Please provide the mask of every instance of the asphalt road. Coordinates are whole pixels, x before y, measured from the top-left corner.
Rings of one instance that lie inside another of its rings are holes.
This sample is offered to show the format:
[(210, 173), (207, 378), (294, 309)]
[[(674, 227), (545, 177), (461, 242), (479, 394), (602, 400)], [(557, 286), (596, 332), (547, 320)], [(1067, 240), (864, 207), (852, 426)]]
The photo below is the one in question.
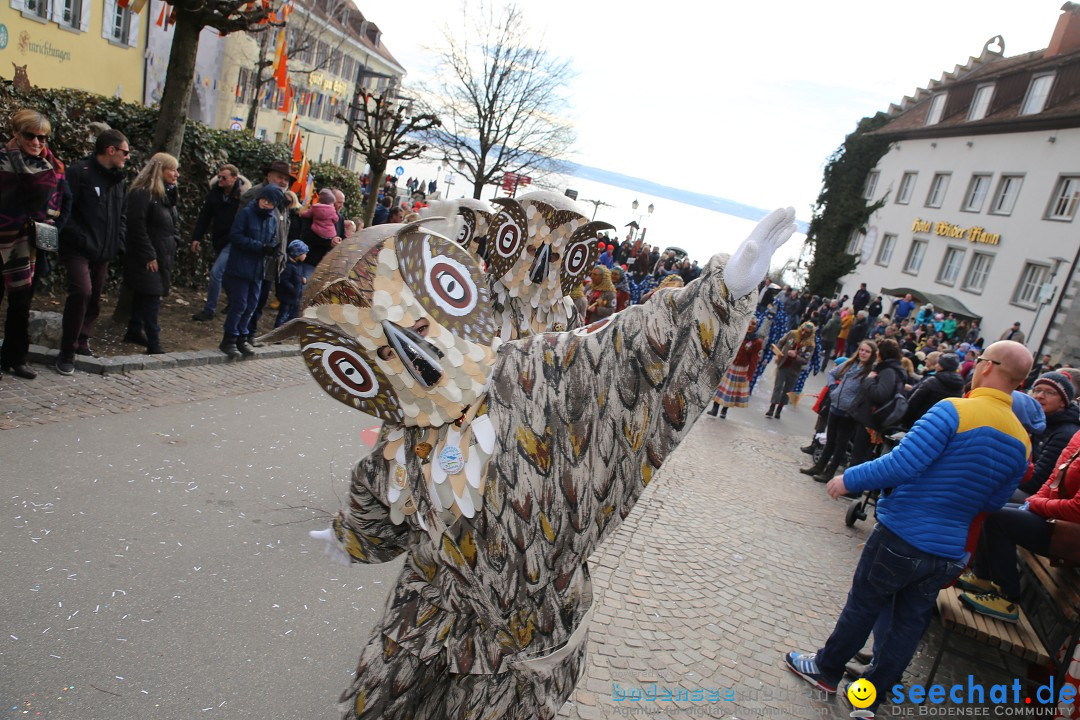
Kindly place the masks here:
[(336, 701), (381, 610), (400, 563), (343, 568), (329, 563), (306, 531), (327, 526), (326, 516), (339, 508), (352, 464), (367, 451), (359, 434), (372, 420), (333, 401), (310, 381), (285, 389), (10, 430), (0, 433), (0, 470), (4, 491), (0, 511), (0, 603), (3, 609), (0, 649), (0, 718), (43, 718), (187, 720), (193, 718), (336, 718)]

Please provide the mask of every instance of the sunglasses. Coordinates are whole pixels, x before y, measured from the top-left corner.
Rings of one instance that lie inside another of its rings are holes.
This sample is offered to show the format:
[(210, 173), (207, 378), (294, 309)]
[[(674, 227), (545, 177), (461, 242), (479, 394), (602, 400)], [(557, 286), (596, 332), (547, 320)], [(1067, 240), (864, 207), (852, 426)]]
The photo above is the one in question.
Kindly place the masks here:
[(124, 150), (118, 147), (114, 146), (112, 146), (117, 152), (122, 153), (123, 157), (128, 157), (130, 154), (130, 150)]
[(994, 365), (1001, 365), (1003, 362), (991, 359), (984, 356), (980, 356), (976, 358), (976, 364), (983, 362), (988, 362)]
[(20, 133), (27, 142), (32, 141), (36, 138), (39, 142), (43, 143), (47, 142), (48, 138), (48, 134), (37, 134), (25, 131)]

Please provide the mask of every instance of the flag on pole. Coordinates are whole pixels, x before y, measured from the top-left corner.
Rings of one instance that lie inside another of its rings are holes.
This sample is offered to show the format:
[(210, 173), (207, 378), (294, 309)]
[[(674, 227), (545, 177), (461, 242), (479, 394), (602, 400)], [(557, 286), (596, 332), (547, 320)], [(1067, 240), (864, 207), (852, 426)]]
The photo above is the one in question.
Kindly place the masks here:
[(301, 139), (301, 133), (297, 132), (293, 141), (293, 163), (299, 163), (303, 158)]
[(163, 2), (159, 16), (156, 22), (157, 27), (165, 28), (166, 12), (167, 4)]
[(284, 27), (279, 31), (278, 35), (274, 59), (274, 66), (273, 76), (279, 89), (283, 88), (288, 84), (287, 67), (286, 33)]

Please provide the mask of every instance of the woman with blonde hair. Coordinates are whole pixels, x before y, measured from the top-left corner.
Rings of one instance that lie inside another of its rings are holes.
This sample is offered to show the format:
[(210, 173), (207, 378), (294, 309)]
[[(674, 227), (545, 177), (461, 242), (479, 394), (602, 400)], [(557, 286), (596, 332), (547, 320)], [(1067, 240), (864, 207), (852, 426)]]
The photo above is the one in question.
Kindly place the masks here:
[(616, 308), (616, 294), (614, 285), (612, 284), (610, 271), (602, 265), (598, 265), (591, 271), (591, 285), (588, 294), (588, 300), (586, 322), (588, 324), (608, 317), (614, 313)]
[(5, 371), (28, 380), (36, 378), (36, 373), (26, 362), (29, 348), (29, 314), (33, 291), (32, 286), (37, 255), (35, 223), (57, 224), (63, 199), (64, 164), (46, 147), (52, 125), (45, 116), (33, 109), (20, 109), (12, 115), (10, 122), (11, 138), (0, 151), (0, 274), (2, 281), (0, 300), (7, 295), (7, 315), (4, 328), (4, 342), (0, 350), (0, 377)]
[(129, 188), (128, 201), (124, 280), (133, 294), (131, 316), (124, 341), (146, 346), (148, 355), (166, 353), (160, 342), (160, 329), (158, 321), (161, 298), (169, 294), (176, 250), (179, 243), (177, 204), (178, 159), (164, 152), (153, 155)]

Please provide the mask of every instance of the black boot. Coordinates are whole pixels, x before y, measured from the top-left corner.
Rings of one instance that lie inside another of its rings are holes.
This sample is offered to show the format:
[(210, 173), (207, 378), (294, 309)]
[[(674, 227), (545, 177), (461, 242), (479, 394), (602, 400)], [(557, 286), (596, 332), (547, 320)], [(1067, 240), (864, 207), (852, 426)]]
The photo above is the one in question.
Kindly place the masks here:
[(765, 415), (768, 418), (774, 418), (774, 413), (776, 410), (776, 405), (771, 403), (768, 410)]
[(721, 409), (719, 416), (720, 418), (725, 419), (726, 419), (728, 408), (726, 406)]
[(811, 444), (804, 447), (800, 447), (800, 451), (807, 454), (813, 455), (818, 446), (817, 442), (816, 440), (812, 440)]
[(711, 416), (716, 417), (718, 416), (719, 404), (714, 402), (711, 409), (707, 413)]
[(774, 419), (779, 419), (781, 416), (781, 412), (784, 406), (779, 404), (776, 408), (774, 417), (776, 418)]
[(818, 482), (825, 483), (829, 482), (835, 475), (838, 467), (838, 463), (831, 463), (823, 469), (820, 473), (813, 476), (813, 479)]
[(248, 343), (249, 336), (242, 335), (237, 337), (235, 345), (236, 349), (244, 356), (250, 357), (256, 355), (255, 351)]
[(222, 341), (219, 345), (219, 349), (224, 353), (232, 360), (238, 359), (242, 357), (241, 352), (237, 349), (236, 336), (229, 335), (225, 335)]
[(263, 347), (265, 345), (263, 343), (259, 343), (255, 341), (256, 336), (254, 333), (246, 335), (246, 344), (253, 348)]
[(827, 465), (819, 462), (814, 464), (808, 468), (801, 468), (799, 471), (800, 473), (811, 476), (815, 476), (824, 471)]

